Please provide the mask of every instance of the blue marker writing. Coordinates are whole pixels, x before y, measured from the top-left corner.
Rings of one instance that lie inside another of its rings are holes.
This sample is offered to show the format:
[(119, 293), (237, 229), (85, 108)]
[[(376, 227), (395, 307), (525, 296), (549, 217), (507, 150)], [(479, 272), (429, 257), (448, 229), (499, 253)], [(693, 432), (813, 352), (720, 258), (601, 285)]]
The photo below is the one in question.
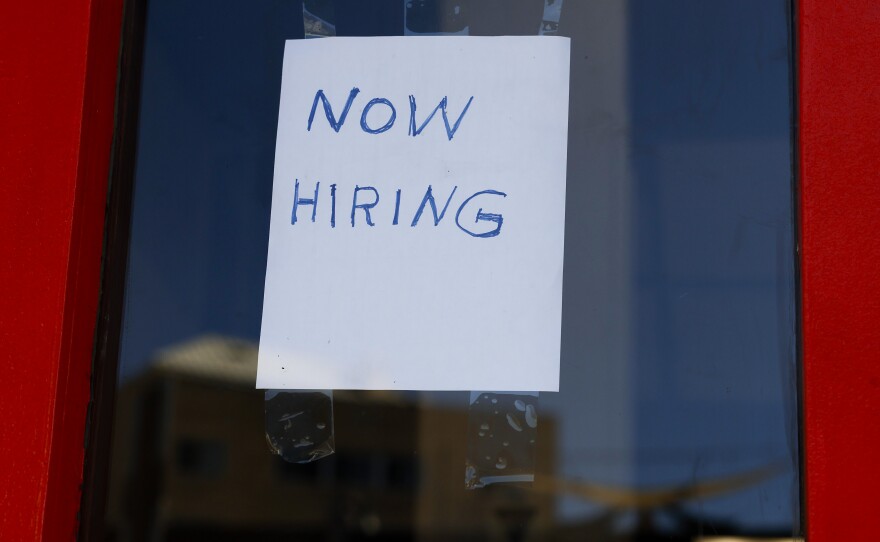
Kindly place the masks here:
[(297, 220), (297, 211), (299, 205), (312, 205), (312, 210), (311, 221), (315, 222), (319, 189), (320, 183), (316, 183), (313, 199), (299, 198), (299, 182), (296, 178), (295, 184), (294, 197), (291, 218), (291, 225), (296, 224)]
[[(367, 103), (363, 110), (360, 123), (362, 129), (366, 132), (372, 134), (378, 134), (386, 131), (391, 128), (395, 121), (396, 117), (396, 110), (389, 100), (382, 98), (376, 98)], [(370, 109), (378, 104), (382, 104), (390, 108), (390, 116), (384, 125), (376, 129), (371, 129), (367, 123), (367, 117)]]
[(447, 96), (443, 97), (440, 102), (428, 116), (419, 128), (417, 127), (416, 118), (416, 101), (414, 95), (409, 95), (410, 111), (410, 124), (408, 134), (414, 137), (418, 136), (425, 128), (434, 116), (438, 110), (440, 110), (446, 129), (448, 140), (452, 140), (473, 100), (473, 96), (470, 97), (454, 125), (450, 126), (449, 120), (447, 114)]
[(322, 101), (325, 115), (330, 125), (337, 134), (345, 121), (354, 99), (360, 91), (355, 86), (351, 91), (338, 121), (333, 113), (332, 108), (322, 89), (319, 89), (316, 93), (308, 119), (307, 131), (311, 130), (319, 99)]
[[(359, 208), (364, 210), (366, 222), (370, 226), (375, 226), (371, 219), (370, 210), (378, 204), (379, 200), (379, 192), (373, 187), (361, 187), (356, 185), (353, 194), (353, 200), (351, 214), (351, 224), (353, 228), (355, 225), (355, 211)], [(375, 196), (375, 200), (371, 203), (358, 203), (358, 192), (367, 190), (372, 191)]]
[(460, 218), (461, 213), (470, 201), (480, 195), (495, 195), (504, 197), (508, 196), (505, 193), (493, 190), (486, 190), (475, 193), (465, 200), (460, 206), (456, 214), (456, 223), (460, 229), (469, 235), (480, 238), (487, 238), (499, 235), (503, 222), (503, 217), (499, 214), (484, 213), (480, 207), (476, 215), (475, 223), (482, 221), (487, 221), (496, 223), (497, 225), (494, 229), (484, 233), (475, 233), (461, 225)]
[(438, 214), (436, 205), (432, 191), (432, 187), (429, 185), (423, 199), (416, 212), (410, 227), (415, 227), (419, 220), (426, 204), (430, 204), (432, 210), (434, 221), (434, 225), (437, 226), (442, 219), (457, 188), (457, 186), (453, 187), (448, 199), (441, 212)]

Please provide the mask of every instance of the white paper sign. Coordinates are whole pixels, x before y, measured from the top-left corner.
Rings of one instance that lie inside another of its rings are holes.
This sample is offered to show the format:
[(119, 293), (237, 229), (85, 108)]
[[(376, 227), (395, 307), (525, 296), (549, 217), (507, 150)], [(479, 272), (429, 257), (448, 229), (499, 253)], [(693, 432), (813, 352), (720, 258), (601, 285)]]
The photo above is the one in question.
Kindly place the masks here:
[(569, 73), (569, 39), (555, 37), (386, 37), (378, 38), (333, 38), (286, 42), (275, 164), (270, 233), (257, 381), (257, 388), (558, 391), (559, 368)]

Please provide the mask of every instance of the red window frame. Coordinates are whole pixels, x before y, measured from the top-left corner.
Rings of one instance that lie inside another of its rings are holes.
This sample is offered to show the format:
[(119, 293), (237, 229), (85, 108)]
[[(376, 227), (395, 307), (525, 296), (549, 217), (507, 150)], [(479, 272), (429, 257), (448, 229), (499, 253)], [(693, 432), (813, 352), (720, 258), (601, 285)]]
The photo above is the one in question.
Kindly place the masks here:
[(797, 2), (797, 67), (800, 241), (803, 374), (803, 393), (807, 535), (810, 542), (874, 539), (880, 530), (878, 489), (880, 485), (880, 343), (880, 242), (880, 53), (880, 5), (871, 0), (848, 0), (844, 2), (805, 0)]
[[(11, 2), (0, 8), (0, 246), (4, 258), (0, 267), (0, 356), (0, 533), (4, 540), (71, 540), (76, 538), (98, 300), (123, 0), (73, 0), (50, 2)], [(806, 526), (809, 542), (872, 539), (880, 529), (876, 493), (880, 483), (880, 309), (880, 244), (874, 238), (880, 227), (880, 33), (880, 7), (872, 0), (796, 1), (799, 202)]]

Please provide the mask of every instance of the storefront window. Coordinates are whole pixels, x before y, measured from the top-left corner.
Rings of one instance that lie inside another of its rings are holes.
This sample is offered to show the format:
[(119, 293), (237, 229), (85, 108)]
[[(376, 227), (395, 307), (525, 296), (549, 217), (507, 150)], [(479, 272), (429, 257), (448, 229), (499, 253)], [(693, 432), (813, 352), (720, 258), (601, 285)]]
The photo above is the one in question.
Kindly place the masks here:
[[(104, 275), (126, 274), (123, 311), (102, 332), (119, 336), (117, 386), (103, 528), (106, 540), (636, 540), (789, 539), (800, 535), (797, 331), (793, 172), (790, 4), (784, 0), (685, 2), (552, 0), (210, 1), (150, 0), (145, 8), (143, 58), (125, 70), (139, 70), (138, 125), (119, 135), (135, 143), (127, 262), (108, 262)], [(255, 389), (284, 43), (291, 38), (422, 35), (557, 35), (571, 37), (571, 57), (560, 393), (532, 394), (362, 391), (276, 392)], [(478, 440), (483, 425), (512, 419), (493, 444)]]

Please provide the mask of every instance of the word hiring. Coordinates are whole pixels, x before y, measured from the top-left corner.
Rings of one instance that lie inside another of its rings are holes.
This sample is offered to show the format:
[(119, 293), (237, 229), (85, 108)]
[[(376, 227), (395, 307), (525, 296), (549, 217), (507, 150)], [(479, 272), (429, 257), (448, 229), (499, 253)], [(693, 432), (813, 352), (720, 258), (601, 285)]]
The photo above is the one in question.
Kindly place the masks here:
[[(394, 124), (397, 117), (397, 111), (393, 104), (386, 98), (373, 98), (363, 108), (360, 120), (361, 129), (368, 134), (380, 134), (390, 129)], [(421, 133), (440, 109), (448, 139), (452, 140), (473, 100), (473, 95), (469, 98), (462, 111), (452, 125), (447, 114), (447, 97), (443, 97), (439, 103), (419, 126), (416, 120), (416, 114), (417, 104), (414, 96), (409, 94), (410, 120), (409, 124), (408, 135), (415, 137)], [(319, 101), (322, 103), (325, 116), (331, 128), (338, 133), (344, 124), (354, 101), (360, 91), (356, 86), (350, 92), (346, 102), (338, 118), (334, 114), (332, 107), (323, 90), (319, 89), (315, 95), (308, 119), (307, 131), (311, 131)], [(383, 106), (387, 112), (387, 120), (380, 126), (371, 126), (368, 122), (368, 114), (376, 106)]]
[[(505, 193), (495, 190), (483, 190), (472, 194), (461, 202), (455, 214), (455, 223), (464, 233), (477, 238), (491, 238), (500, 234), (503, 222), (503, 215), (484, 212), (480, 206), (474, 216), (465, 212), (467, 207), (478, 198), (484, 201), (488, 197), (506, 197)], [(373, 214), (380, 201), (379, 191), (375, 187), (355, 185), (352, 194), (349, 220), (352, 228), (356, 227), (358, 214), (364, 215), (361, 222), (372, 228), (375, 224), (373, 220)], [(431, 185), (429, 185), (410, 223), (410, 227), (417, 227), (426, 208), (430, 207), (434, 227), (438, 226), (444, 218), (456, 192), (458, 187), (454, 185), (441, 210), (439, 209)], [(311, 206), (311, 221), (315, 223), (320, 193), (320, 182), (316, 182), (312, 198), (300, 197), (300, 183), (298, 178), (295, 182), (291, 219), (291, 225), (297, 225), (299, 208), (303, 206)], [(330, 228), (336, 228), (337, 200), (337, 184), (329, 184), (330, 208)], [(391, 226), (399, 226), (400, 218), (401, 189), (396, 189)], [(491, 230), (482, 232), (473, 230), (466, 226), (471, 215), (475, 217), (473, 223), (487, 222), (496, 224)], [(461, 222), (464, 214), (466, 218), (465, 223)]]

